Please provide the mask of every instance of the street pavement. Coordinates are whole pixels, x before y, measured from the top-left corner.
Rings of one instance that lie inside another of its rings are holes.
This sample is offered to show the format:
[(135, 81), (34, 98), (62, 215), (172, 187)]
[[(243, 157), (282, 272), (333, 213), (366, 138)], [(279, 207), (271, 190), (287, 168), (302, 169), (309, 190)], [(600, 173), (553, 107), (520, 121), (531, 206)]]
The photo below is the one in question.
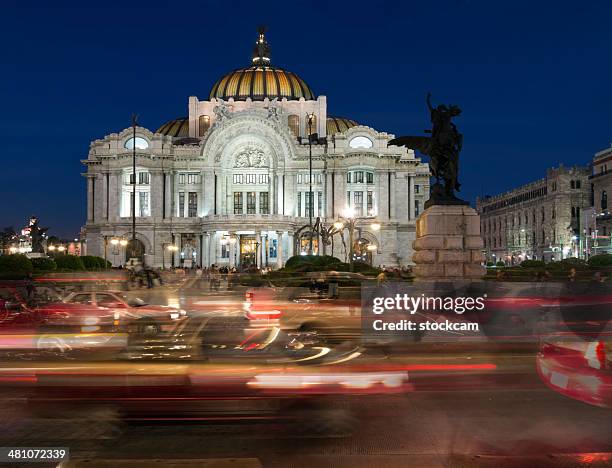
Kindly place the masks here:
[[(404, 353), (380, 354), (363, 358), (368, 362), (382, 362), (407, 368), (414, 389), (406, 394), (351, 397), (337, 396), (330, 399), (333, 407), (349, 410), (355, 419), (352, 434), (310, 437), (308, 433), (295, 434), (284, 422), (241, 421), (233, 423), (195, 423), (191, 421), (153, 421), (128, 424), (112, 411), (102, 410), (79, 412), (77, 408), (57, 420), (31, 415), (20, 389), (0, 394), (0, 446), (70, 446), (72, 458), (89, 459), (203, 460), (233, 458), (235, 466), (253, 466), (253, 459), (263, 466), (277, 467), (348, 466), (352, 467), (455, 466), (612, 466), (612, 410), (594, 407), (559, 395), (544, 385), (535, 371), (535, 352), (510, 350), (494, 352), (485, 349), (450, 349), (416, 355)], [(208, 293), (205, 282), (198, 280), (174, 286), (131, 292), (153, 303), (179, 305), (195, 315), (218, 313), (239, 314), (243, 291)], [(456, 365), (468, 366), (453, 371)]]

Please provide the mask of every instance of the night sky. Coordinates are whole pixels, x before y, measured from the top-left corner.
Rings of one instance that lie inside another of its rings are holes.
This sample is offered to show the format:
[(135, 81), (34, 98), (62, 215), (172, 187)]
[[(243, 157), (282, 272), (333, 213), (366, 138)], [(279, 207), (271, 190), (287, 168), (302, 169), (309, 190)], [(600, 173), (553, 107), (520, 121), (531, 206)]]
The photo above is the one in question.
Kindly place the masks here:
[(464, 111), (456, 122), (465, 139), (461, 169), (462, 197), (473, 201), (481, 194), (494, 194), (543, 176), (550, 165), (588, 164), (594, 153), (609, 146), (612, 138), (612, 2), (473, 1), (335, 2), (190, 1), (144, 2), (40, 2), (4, 0), (0, 16), (0, 34), (3, 46), (0, 71), (0, 147), (2, 162), (0, 181), (0, 226), (21, 227), (35, 213), (52, 234), (72, 238), (85, 221), (86, 197), (81, 159), (86, 159), (90, 141), (129, 126), (131, 113), (138, 112), (141, 125), (153, 130), (169, 119), (186, 115), (189, 95), (205, 99), (217, 78), (232, 69), (248, 65), (258, 24), (268, 24), (273, 64), (300, 74), (318, 95), (328, 96), (328, 114), (352, 118), (375, 129), (399, 135), (420, 134), (430, 125), (424, 95), (431, 89), (434, 103), (457, 103)]

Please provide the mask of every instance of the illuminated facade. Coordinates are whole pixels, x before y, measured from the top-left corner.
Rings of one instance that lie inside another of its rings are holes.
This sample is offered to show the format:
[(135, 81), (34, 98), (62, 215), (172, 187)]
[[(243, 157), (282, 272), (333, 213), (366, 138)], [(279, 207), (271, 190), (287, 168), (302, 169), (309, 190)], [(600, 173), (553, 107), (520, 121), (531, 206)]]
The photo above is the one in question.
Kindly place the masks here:
[[(355, 250), (365, 259), (376, 265), (403, 265), (411, 263), (416, 219), (429, 193), (429, 168), (409, 149), (386, 145), (394, 136), (357, 123), (353, 120), (327, 115), (327, 97), (318, 95), (296, 74), (271, 66), (268, 43), (261, 32), (256, 43), (251, 66), (227, 73), (214, 84), (206, 100), (190, 97), (187, 117), (171, 120), (154, 131), (137, 126), (135, 140), (131, 127), (92, 142), (88, 156), (83, 162), (87, 167), (87, 245), (89, 254), (105, 256), (116, 265), (126, 262), (126, 247), (115, 240), (131, 238), (132, 205), (134, 196), (139, 251), (146, 263), (155, 266), (184, 265), (261, 266), (280, 267), (290, 256), (308, 252), (310, 245), (309, 213), (328, 227), (349, 207), (356, 215)], [(345, 242), (337, 234), (325, 252), (346, 260), (346, 231)], [(313, 253), (323, 253), (320, 239), (314, 234)], [(132, 149), (136, 145), (136, 178), (132, 174)], [(373, 219), (380, 223), (380, 231), (370, 229)], [(309, 169), (310, 151), (312, 155), (312, 182)]]
[(477, 199), (477, 210), (481, 217), (481, 229), (487, 261), (496, 263), (500, 261), (506, 264), (516, 264), (526, 259), (534, 259), (547, 261), (580, 256), (584, 239), (584, 223), (586, 212), (591, 205), (591, 190), (588, 178), (589, 172), (587, 167), (560, 167), (547, 170), (546, 178), (538, 180), (497, 196), (489, 196)]
[(593, 222), (589, 229), (591, 239), (589, 249), (591, 254), (612, 253), (612, 244), (611, 240), (612, 232), (612, 207), (607, 200), (612, 193), (612, 146), (595, 154), (592, 164), (592, 175), (589, 177), (593, 194), (593, 203), (594, 211)]

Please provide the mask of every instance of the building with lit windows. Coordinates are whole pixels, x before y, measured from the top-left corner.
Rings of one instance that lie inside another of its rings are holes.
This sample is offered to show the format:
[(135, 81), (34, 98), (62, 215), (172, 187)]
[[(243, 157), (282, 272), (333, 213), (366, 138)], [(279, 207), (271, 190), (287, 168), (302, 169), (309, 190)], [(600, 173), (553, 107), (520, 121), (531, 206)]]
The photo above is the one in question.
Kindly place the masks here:
[[(355, 256), (377, 265), (411, 265), (415, 221), (429, 195), (429, 168), (409, 149), (387, 145), (394, 136), (347, 119), (328, 115), (327, 97), (316, 94), (302, 78), (271, 64), (269, 46), (262, 31), (256, 42), (251, 65), (226, 73), (214, 83), (206, 99), (189, 97), (187, 116), (168, 121), (155, 130), (130, 127), (92, 142), (85, 164), (87, 183), (87, 246), (89, 254), (105, 256), (115, 265), (125, 263), (127, 256), (135, 255), (151, 266), (187, 265), (256, 266), (281, 267), (289, 257), (310, 251), (310, 217), (330, 227), (341, 215), (348, 213), (355, 217), (354, 248)], [(315, 254), (324, 252), (347, 259), (347, 232), (343, 232), (344, 240), (337, 234), (323, 247), (317, 233), (313, 234), (312, 249)], [(132, 242), (132, 213), (136, 215), (136, 242)], [(136, 175), (131, 167), (134, 145), (136, 154)]]
[(584, 229), (587, 210), (591, 207), (591, 189), (589, 181), (589, 169), (585, 167), (565, 167), (561, 166), (547, 170), (546, 177), (501, 194), (477, 199), (477, 210), (481, 218), (481, 229), (487, 261), (496, 263), (500, 261), (509, 265), (519, 263), (526, 259), (533, 259), (549, 261), (582, 256), (583, 247), (586, 243)]
[(590, 243), (590, 254), (612, 253), (612, 244), (611, 240), (612, 232), (612, 206), (609, 205), (608, 198), (612, 192), (612, 146), (596, 153), (592, 162), (592, 173), (589, 177), (593, 194), (594, 222), (589, 227), (591, 240)]

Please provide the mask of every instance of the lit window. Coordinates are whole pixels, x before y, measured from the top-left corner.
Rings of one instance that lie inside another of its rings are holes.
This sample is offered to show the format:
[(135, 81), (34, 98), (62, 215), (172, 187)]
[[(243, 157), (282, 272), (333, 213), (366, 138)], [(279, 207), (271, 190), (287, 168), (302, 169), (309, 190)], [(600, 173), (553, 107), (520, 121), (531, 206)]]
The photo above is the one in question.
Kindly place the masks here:
[(247, 214), (255, 214), (256, 212), (256, 192), (247, 192)]
[(203, 136), (210, 127), (210, 117), (207, 115), (203, 115), (199, 117), (199, 136)]
[(290, 129), (293, 133), (295, 136), (299, 136), (299, 116), (295, 115), (290, 115), (288, 118), (288, 124)]
[(350, 140), (349, 145), (352, 148), (366, 148), (364, 149), (372, 148), (373, 144), (373, 143), (369, 138), (362, 136), (357, 136)]
[(234, 192), (234, 214), (242, 214), (243, 212), (243, 197), (242, 192)]
[(140, 149), (142, 150), (147, 149), (149, 145), (148, 144), (147, 140), (141, 137), (136, 137), (135, 139), (131, 138), (126, 141), (124, 145), (125, 148), (130, 150), (134, 148), (134, 140), (136, 149)]

